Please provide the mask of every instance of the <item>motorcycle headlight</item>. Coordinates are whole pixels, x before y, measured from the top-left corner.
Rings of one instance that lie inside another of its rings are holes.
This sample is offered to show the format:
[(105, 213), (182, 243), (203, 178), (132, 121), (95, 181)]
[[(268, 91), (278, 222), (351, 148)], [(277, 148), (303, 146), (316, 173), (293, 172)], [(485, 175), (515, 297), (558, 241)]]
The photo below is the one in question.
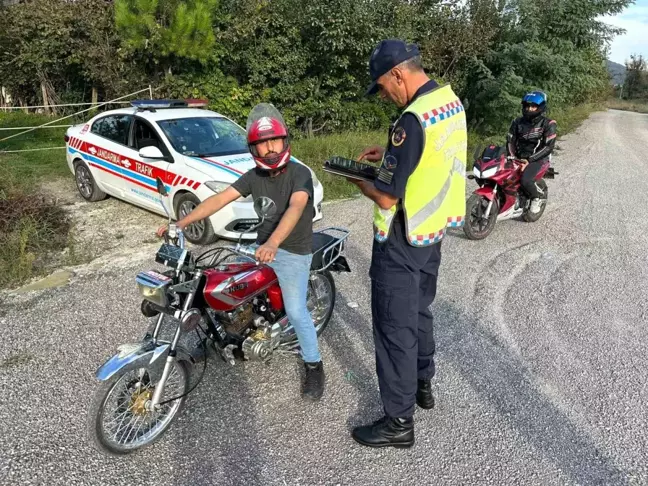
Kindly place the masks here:
[(205, 182), (205, 184), (208, 188), (217, 194), (223, 191), (228, 188), (231, 184), (223, 182), (215, 181), (209, 181)]
[(473, 173), (475, 177), (480, 178), (480, 172), (478, 168), (476, 167), (473, 168)]
[(485, 171), (482, 171), (481, 176), (481, 178), (485, 179), (489, 178), (493, 176), (497, 173), (498, 169), (497, 167), (494, 167)]
[(161, 307), (167, 307), (168, 303), (168, 299), (166, 289), (171, 283), (171, 279), (154, 271), (152, 271), (139, 273), (136, 278), (138, 289), (143, 298)]

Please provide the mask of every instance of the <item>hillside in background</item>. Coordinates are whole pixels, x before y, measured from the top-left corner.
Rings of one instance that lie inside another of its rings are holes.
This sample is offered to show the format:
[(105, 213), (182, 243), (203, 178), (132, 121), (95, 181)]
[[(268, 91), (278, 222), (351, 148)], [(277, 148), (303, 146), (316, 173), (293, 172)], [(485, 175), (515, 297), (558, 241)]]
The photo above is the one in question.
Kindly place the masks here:
[(626, 75), (626, 66), (607, 60), (607, 67), (608, 71), (612, 76), (613, 83), (616, 85), (624, 83)]

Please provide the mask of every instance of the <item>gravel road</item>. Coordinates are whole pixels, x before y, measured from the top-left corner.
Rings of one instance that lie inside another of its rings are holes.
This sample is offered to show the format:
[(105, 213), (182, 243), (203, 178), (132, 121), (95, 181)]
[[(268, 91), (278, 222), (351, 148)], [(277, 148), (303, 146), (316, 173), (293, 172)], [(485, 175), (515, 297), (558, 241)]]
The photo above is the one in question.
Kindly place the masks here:
[(648, 205), (648, 163), (643, 153), (648, 143), (648, 115), (610, 111), (595, 114), (575, 133), (560, 141), (554, 164), (560, 175), (549, 183), (550, 203), (541, 220), (533, 224), (516, 221), (501, 222), (486, 241), (470, 242), (458, 231), (444, 241), (439, 291), (434, 307), (438, 348), (438, 374), (433, 384), (438, 406), (432, 411), (416, 410), (416, 446), (409, 450), (370, 450), (352, 442), (349, 428), (380, 415), (370, 318), (368, 269), (371, 243), (370, 204), (359, 199), (325, 206), (325, 224), (348, 227), (352, 232), (347, 253), (354, 273), (337, 276), (338, 301), (333, 321), (321, 339), (328, 385), (324, 399), (315, 405), (299, 399), (300, 368), (295, 357), (279, 356), (268, 364), (239, 363), (233, 368), (219, 360), (210, 361), (203, 383), (189, 398), (183, 413), (161, 441), (135, 455), (119, 459), (107, 458), (89, 447), (85, 431), (86, 411), (97, 384), (93, 372), (121, 343), (138, 340), (148, 326), (140, 311), (133, 276), (153, 263), (148, 245), (129, 258), (106, 258), (75, 270), (68, 284), (54, 289), (0, 295), (0, 485), (305, 485), (328, 484), (379, 485), (405, 484), (626, 485), (648, 484), (648, 367), (646, 318), (648, 314), (648, 220), (641, 213)]

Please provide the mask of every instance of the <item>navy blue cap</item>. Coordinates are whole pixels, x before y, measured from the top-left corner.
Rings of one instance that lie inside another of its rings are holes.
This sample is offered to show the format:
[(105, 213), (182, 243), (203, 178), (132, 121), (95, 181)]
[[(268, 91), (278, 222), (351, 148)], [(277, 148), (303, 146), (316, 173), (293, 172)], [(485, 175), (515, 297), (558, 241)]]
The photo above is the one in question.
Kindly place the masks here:
[(417, 45), (413, 44), (409, 44), (401, 40), (395, 39), (388, 39), (380, 42), (373, 52), (369, 62), (369, 68), (372, 81), (367, 90), (366, 95), (374, 94), (378, 91), (377, 80), (383, 75), (399, 64), (416, 56), (420, 56), (420, 52)]

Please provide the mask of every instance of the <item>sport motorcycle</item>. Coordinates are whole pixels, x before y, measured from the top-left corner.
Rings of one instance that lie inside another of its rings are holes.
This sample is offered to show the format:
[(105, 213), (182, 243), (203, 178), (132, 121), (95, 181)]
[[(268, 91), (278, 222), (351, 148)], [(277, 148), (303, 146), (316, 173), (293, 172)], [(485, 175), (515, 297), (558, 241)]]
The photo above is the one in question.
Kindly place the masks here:
[(490, 145), (479, 156), (480, 148), (475, 152), (475, 161), (473, 167), (473, 174), (469, 174), (467, 178), (476, 181), (479, 186), (470, 197), (466, 204), (466, 220), (463, 226), (464, 233), (470, 240), (480, 240), (486, 238), (493, 230), (497, 222), (520, 217), (529, 222), (538, 221), (544, 212), (548, 198), (548, 187), (544, 179), (553, 179), (558, 173), (550, 166), (551, 158), (546, 162), (536, 176), (535, 182), (543, 193), (540, 203), (540, 210), (535, 213), (530, 211), (531, 199), (522, 188), (521, 183), (523, 164), (521, 160), (514, 157), (507, 156), (505, 147)]
[[(154, 260), (166, 269), (139, 272), (135, 280), (142, 298), (141, 311), (144, 316), (155, 320), (155, 327), (138, 342), (119, 346), (116, 353), (97, 370), (96, 377), (102, 382), (95, 394), (88, 417), (89, 433), (94, 444), (100, 451), (113, 455), (125, 455), (151, 444), (162, 436), (182, 409), (187, 396), (200, 382), (204, 374), (208, 356), (215, 354), (233, 366), (237, 360), (267, 361), (278, 352), (296, 353), (298, 348), (297, 336), (285, 313), (280, 285), (272, 268), (255, 260), (255, 248), (241, 244), (242, 234), (237, 244), (209, 249), (198, 255), (186, 248), (184, 234), (173, 225), (169, 216), (169, 228)], [(350, 231), (342, 228), (330, 227), (313, 233), (313, 256), (306, 301), (319, 337), (330, 321), (335, 304), (336, 290), (332, 272), (351, 272), (343, 252)], [(254, 207), (260, 221), (246, 232), (254, 232), (265, 220), (276, 212), (275, 202), (263, 196), (255, 201)], [(180, 342), (182, 336), (195, 331), (199, 344), (199, 356)], [(190, 373), (202, 358), (204, 362), (201, 376), (190, 390)], [(165, 320), (171, 322), (175, 330), (171, 339), (162, 340), (161, 331)], [(164, 201), (169, 196), (162, 181), (158, 177), (157, 186), (161, 204), (169, 215)]]

